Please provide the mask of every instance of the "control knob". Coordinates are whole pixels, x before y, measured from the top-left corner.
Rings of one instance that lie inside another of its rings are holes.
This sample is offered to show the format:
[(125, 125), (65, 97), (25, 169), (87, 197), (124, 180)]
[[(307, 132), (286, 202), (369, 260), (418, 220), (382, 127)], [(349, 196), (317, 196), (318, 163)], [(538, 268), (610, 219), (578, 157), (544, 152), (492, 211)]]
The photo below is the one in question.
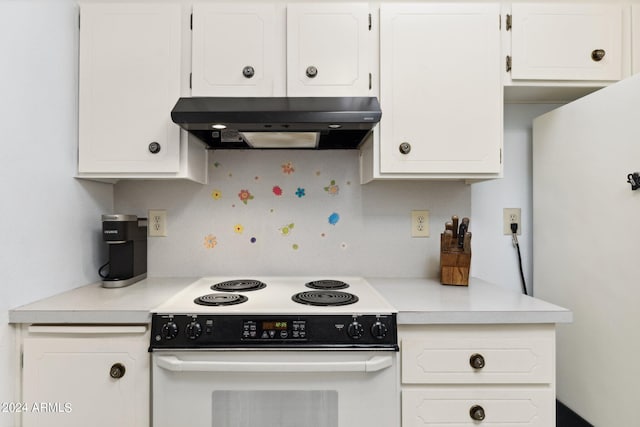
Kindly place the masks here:
[(371, 334), (377, 339), (381, 339), (385, 338), (388, 331), (388, 330), (385, 324), (384, 325), (381, 321), (377, 321), (372, 325), (371, 330)]
[(186, 334), (189, 339), (194, 340), (198, 338), (201, 335), (202, 331), (202, 327), (199, 322), (193, 321), (187, 325), (186, 328)]
[(169, 321), (162, 326), (161, 333), (162, 337), (167, 340), (171, 340), (175, 338), (178, 334), (178, 327), (176, 323), (172, 321)]
[(364, 333), (364, 330), (363, 325), (354, 320), (348, 327), (347, 330), (347, 334), (353, 339), (358, 339), (362, 337)]

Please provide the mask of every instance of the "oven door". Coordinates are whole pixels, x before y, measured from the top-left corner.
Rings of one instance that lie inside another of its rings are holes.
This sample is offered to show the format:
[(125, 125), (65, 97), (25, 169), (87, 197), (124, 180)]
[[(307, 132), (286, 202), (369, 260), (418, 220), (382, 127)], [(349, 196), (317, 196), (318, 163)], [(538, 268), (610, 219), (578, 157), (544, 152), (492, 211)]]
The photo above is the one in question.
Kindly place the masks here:
[(192, 427), (343, 427), (398, 426), (400, 421), (397, 353), (390, 351), (165, 351), (153, 353), (153, 414), (153, 427), (173, 427), (185, 425)]

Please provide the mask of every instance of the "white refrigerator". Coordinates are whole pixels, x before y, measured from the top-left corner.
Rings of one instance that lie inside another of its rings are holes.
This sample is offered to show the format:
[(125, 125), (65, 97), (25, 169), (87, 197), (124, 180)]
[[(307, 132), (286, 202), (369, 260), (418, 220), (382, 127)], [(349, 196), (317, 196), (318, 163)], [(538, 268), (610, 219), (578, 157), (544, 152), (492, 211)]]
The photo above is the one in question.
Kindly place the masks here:
[(537, 297), (570, 309), (574, 315), (574, 323), (557, 325), (557, 399), (596, 427), (640, 426), (638, 409), (640, 405), (640, 189), (634, 191), (626, 179), (630, 173), (640, 172), (640, 73), (536, 118), (533, 125), (533, 237), (534, 293)]

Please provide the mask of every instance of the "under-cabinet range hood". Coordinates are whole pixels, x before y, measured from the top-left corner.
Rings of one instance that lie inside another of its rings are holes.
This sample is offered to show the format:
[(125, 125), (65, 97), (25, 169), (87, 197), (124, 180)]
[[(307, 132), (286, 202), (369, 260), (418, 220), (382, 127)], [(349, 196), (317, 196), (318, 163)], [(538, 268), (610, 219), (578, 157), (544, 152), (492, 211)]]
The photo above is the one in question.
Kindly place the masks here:
[(180, 98), (171, 112), (172, 120), (181, 127), (203, 141), (213, 149), (357, 149), (380, 119), (382, 113), (376, 97), (261, 97), (243, 98), (221, 97), (187, 97)]

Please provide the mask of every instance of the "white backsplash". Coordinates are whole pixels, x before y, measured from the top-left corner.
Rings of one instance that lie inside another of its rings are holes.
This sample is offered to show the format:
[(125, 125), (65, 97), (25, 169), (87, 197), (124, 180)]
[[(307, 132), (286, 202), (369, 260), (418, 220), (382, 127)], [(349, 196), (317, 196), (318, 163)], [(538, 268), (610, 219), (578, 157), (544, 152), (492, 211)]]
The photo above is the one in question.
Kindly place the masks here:
[[(242, 151), (222, 150), (209, 153), (209, 185), (178, 181), (122, 181), (115, 186), (115, 212), (147, 216), (148, 209), (166, 209), (168, 237), (150, 237), (148, 241), (149, 276), (257, 275), (328, 274), (360, 275), (371, 277), (436, 277), (439, 269), (439, 235), (450, 215), (468, 216), (470, 212), (471, 187), (461, 182), (424, 182), (416, 181), (359, 183), (358, 151)], [(410, 214), (413, 209), (430, 209), (431, 238), (410, 238)]]

